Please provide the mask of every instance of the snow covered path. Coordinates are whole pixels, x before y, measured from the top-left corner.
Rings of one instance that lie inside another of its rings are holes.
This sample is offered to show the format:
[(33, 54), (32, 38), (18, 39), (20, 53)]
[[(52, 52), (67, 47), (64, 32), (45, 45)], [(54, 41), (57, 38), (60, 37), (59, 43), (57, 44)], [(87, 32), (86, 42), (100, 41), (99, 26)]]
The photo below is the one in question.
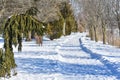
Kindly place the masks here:
[[(97, 47), (99, 45), (97, 44), (89, 41), (89, 39), (84, 38), (84, 35), (86, 34), (75, 33), (73, 34), (69, 35), (71, 36), (62, 37), (53, 41), (48, 40), (44, 39), (43, 46), (39, 46), (35, 44), (35, 41), (29, 42), (23, 42), (23, 51), (19, 53), (18, 53), (16, 48), (14, 49), (16, 62), (18, 66), (17, 69), (18, 75), (6, 80), (120, 80), (119, 75), (119, 71), (120, 67), (119, 63), (117, 59), (120, 59), (120, 58), (114, 59), (114, 61), (112, 64), (111, 62), (113, 58), (110, 58), (106, 56), (103, 56), (106, 54), (107, 56), (107, 52), (104, 53), (104, 55), (99, 53), (101, 52), (96, 50), (101, 48), (99, 47), (101, 46)], [(113, 71), (117, 71), (115, 70), (118, 69), (117, 76), (116, 73), (115, 75)], [(115, 63), (117, 64), (113, 67), (113, 63)], [(93, 50), (92, 51), (92, 46), (95, 49)], [(117, 58), (119, 54), (116, 54)], [(79, 40), (81, 37), (81, 41)], [(111, 65), (109, 64), (107, 63), (111, 63)], [(108, 66), (112, 66), (112, 68), (110, 67)], [(115, 52), (119, 52), (119, 49), (118, 51)], [(114, 53), (112, 56), (115, 55)], [(103, 49), (101, 49), (101, 50), (105, 50)], [(114, 69), (115, 66), (116, 69)], [(97, 45), (96, 47), (95, 44)]]

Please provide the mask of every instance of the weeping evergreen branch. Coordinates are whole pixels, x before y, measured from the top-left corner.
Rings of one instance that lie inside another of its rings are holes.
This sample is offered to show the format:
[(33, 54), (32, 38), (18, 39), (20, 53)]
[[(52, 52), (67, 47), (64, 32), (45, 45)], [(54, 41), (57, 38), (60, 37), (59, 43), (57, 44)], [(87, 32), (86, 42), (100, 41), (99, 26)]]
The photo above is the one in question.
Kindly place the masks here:
[[(42, 23), (33, 17), (33, 16), (26, 13), (27, 14), (15, 14), (11, 16), (11, 17), (7, 19), (3, 25), (4, 29), (4, 34), (3, 32), (4, 40), (4, 47), (5, 51), (4, 52), (1, 48), (0, 51), (0, 77), (9, 77), (11, 76), (11, 72), (14, 73), (13, 75), (17, 74), (14, 70), (17, 66), (14, 59), (14, 55), (12, 45), (16, 46), (14, 47), (18, 46), (18, 51), (22, 51), (22, 36), (23, 38), (22, 34), (25, 34), (26, 39), (28, 34), (28, 33), (33, 31), (37, 32), (38, 35), (43, 35), (44, 31), (43, 26), (42, 28), (43, 24)], [(29, 10), (28, 12), (31, 14), (32, 14)]]

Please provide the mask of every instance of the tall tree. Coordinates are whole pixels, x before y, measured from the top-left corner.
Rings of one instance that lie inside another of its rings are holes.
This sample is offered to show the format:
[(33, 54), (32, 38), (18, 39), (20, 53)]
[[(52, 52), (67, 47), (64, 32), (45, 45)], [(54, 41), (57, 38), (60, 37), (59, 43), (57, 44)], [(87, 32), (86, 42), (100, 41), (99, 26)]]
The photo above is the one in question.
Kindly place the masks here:
[(116, 19), (118, 28), (119, 30), (119, 37), (120, 35), (120, 0), (115, 0), (111, 2), (113, 3), (113, 8), (114, 9), (112, 9)]
[(70, 2), (63, 2), (60, 6), (60, 11), (64, 19), (63, 30), (63, 35), (69, 35), (71, 32), (76, 30), (76, 23), (75, 18), (73, 12), (73, 11), (70, 4), (68, 3)]

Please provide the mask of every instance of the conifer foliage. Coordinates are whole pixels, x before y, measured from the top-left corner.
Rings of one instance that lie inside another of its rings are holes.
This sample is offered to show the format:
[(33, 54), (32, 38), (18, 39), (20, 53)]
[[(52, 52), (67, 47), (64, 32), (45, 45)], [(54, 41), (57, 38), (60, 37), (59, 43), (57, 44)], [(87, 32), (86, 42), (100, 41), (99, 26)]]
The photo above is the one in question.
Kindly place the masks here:
[[(14, 55), (12, 45), (16, 46), (14, 47), (18, 46), (18, 51), (21, 51), (22, 49), (22, 38), (24, 33), (25, 37), (29, 36), (27, 35), (30, 30), (32, 32), (33, 31), (37, 33), (37, 35), (43, 35), (44, 30), (42, 26), (42, 23), (35, 18), (31, 15), (30, 14), (34, 14), (36, 13), (28, 12), (24, 13), (26, 14), (15, 14), (13, 15), (5, 21), (4, 26), (3, 24), (4, 30), (4, 47), (5, 51), (4, 52), (1, 48), (0, 51), (0, 77), (9, 77), (11, 76), (11, 72), (12, 72), (14, 76), (16, 73), (14, 70), (17, 65), (16, 64), (14, 59)], [(27, 13), (31, 13), (29, 14)]]
[(68, 35), (72, 33), (70, 32), (76, 32), (77, 28), (76, 22), (72, 9), (70, 4), (68, 3), (70, 2), (63, 2), (60, 6), (60, 11), (64, 19), (65, 35)]
[(50, 37), (51, 41), (52, 40), (56, 38), (59, 38), (62, 34), (62, 30), (64, 21), (62, 17), (59, 18), (61, 19), (53, 21), (48, 23), (47, 25), (47, 29), (46, 32)]
[(77, 31), (77, 27), (75, 19), (73, 13), (71, 6), (69, 3), (70, 2), (65, 2), (67, 1), (63, 2), (59, 5), (59, 11), (58, 16), (59, 14), (59, 20), (55, 20), (48, 23), (47, 28), (47, 33), (50, 37), (51, 41), (52, 40), (56, 38), (58, 38), (62, 35), (68, 35), (72, 33), (70, 32), (76, 32)]

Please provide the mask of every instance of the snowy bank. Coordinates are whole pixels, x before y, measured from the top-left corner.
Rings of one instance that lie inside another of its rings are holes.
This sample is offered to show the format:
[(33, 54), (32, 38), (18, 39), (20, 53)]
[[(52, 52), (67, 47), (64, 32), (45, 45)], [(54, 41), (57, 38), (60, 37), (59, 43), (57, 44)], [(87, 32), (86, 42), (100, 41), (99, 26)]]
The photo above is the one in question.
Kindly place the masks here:
[(85, 52), (90, 53), (90, 55), (93, 57), (91, 58), (98, 59), (111, 70), (112, 74), (115, 75), (119, 80), (120, 78), (120, 49), (109, 45), (102, 44), (102, 42), (99, 42), (91, 41), (90, 38), (83, 36), (85, 37), (81, 37), (80, 40), (81, 45), (80, 45)]

